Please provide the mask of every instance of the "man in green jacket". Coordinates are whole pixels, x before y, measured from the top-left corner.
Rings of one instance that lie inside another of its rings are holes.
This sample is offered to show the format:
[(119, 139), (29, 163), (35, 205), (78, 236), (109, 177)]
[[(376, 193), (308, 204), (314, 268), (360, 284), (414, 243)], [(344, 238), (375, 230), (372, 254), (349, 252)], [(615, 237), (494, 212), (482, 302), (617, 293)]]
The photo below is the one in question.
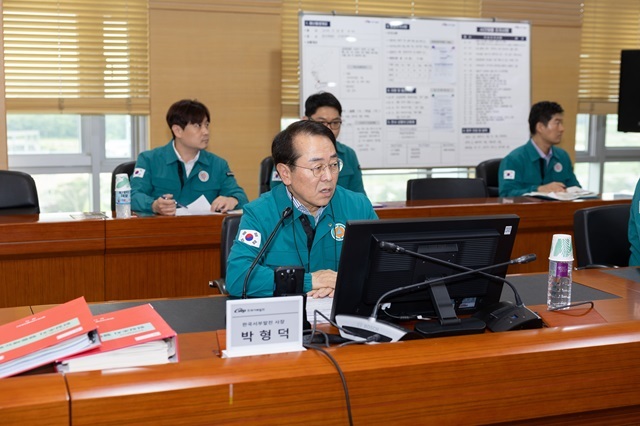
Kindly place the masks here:
[(564, 192), (569, 187), (580, 185), (573, 171), (571, 160), (567, 152), (557, 146), (560, 142), (564, 131), (563, 120), (563, 108), (555, 102), (543, 101), (532, 106), (529, 117), (529, 123), (531, 138), (525, 145), (517, 148), (507, 155), (500, 163), (499, 180), (499, 196), (504, 197), (520, 196), (529, 192)]
[(244, 191), (237, 183), (233, 173), (224, 159), (205, 150), (209, 143), (209, 132), (210, 114), (205, 105), (197, 101), (182, 100), (172, 104), (167, 113), (167, 121), (174, 138), (166, 145), (140, 154), (131, 178), (132, 196), (132, 210), (141, 212), (156, 213), (162, 215), (176, 215), (176, 205), (186, 206), (203, 195), (211, 205), (211, 210), (225, 212), (229, 210), (242, 207), (248, 200)]
[[(316, 121), (328, 127), (333, 133), (336, 139), (336, 149), (338, 156), (343, 162), (343, 167), (339, 175), (337, 183), (341, 186), (352, 191), (362, 193), (366, 195), (363, 182), (362, 174), (356, 153), (352, 148), (337, 141), (342, 125), (342, 106), (336, 97), (332, 94), (328, 92), (321, 92), (309, 96), (305, 102), (305, 115), (302, 120)], [(280, 184), (282, 181), (276, 170), (274, 169), (271, 176), (271, 189)]]
[(226, 279), (228, 292), (235, 297), (242, 294), (244, 281), (249, 268), (264, 243), (286, 211), (291, 208), (292, 214), (285, 218), (268, 248), (249, 277), (247, 295), (251, 297), (263, 297), (272, 296), (274, 291), (274, 270), (281, 266), (304, 266), (304, 291), (311, 297), (332, 297), (335, 286), (338, 267), (347, 220), (378, 219), (366, 195), (346, 190), (336, 184), (342, 165), (337, 153), (334, 134), (324, 125), (311, 121), (300, 121), (292, 124), (276, 136), (272, 144), (272, 155), (283, 184), (264, 194), (258, 199), (244, 206), (239, 231), (228, 258)]

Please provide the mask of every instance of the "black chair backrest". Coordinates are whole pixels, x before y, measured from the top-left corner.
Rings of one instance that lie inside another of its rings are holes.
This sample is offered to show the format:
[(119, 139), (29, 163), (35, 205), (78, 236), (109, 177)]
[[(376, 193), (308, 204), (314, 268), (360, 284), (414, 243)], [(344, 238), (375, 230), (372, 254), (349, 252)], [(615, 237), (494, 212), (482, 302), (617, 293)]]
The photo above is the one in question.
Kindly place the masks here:
[(267, 192), (271, 190), (270, 185), (271, 180), (271, 176), (274, 164), (273, 160), (271, 156), (264, 158), (261, 162), (260, 166), (259, 179), (259, 194)]
[(226, 278), (226, 271), (227, 259), (239, 228), (241, 217), (242, 216), (237, 214), (227, 216), (223, 219), (221, 229), (220, 256), (220, 277), (224, 279)]
[(476, 177), (484, 180), (487, 186), (488, 192), (490, 197), (499, 197), (499, 169), (502, 158), (496, 158), (483, 161), (476, 166)]
[(130, 180), (135, 168), (136, 161), (127, 161), (129, 162), (122, 163), (115, 167), (112, 173), (111, 180), (111, 210), (115, 211), (116, 206), (115, 205), (115, 177), (117, 174), (126, 173), (129, 177)]
[(484, 180), (477, 178), (423, 178), (419, 179), (412, 179), (407, 181), (407, 200), (421, 200), (440, 199), (463, 198), (486, 198), (488, 195), (487, 188)]
[(40, 210), (37, 189), (35, 182), (29, 174), (18, 171), (0, 170), (0, 215), (25, 214), (39, 214)]
[(574, 214), (574, 231), (576, 267), (616, 266), (620, 267), (628, 266), (630, 254), (630, 244), (628, 240), (628, 226), (630, 215), (630, 206), (626, 204), (611, 205), (594, 207), (577, 210)]

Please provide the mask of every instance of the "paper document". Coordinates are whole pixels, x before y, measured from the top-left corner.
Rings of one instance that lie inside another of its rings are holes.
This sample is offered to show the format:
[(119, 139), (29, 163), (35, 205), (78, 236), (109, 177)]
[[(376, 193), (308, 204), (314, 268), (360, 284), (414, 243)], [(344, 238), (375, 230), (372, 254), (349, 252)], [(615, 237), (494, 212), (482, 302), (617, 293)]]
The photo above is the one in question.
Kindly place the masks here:
[[(200, 197), (190, 204), (186, 206), (188, 208), (180, 208), (180, 207), (176, 209), (176, 216), (201, 215), (207, 215), (226, 214), (219, 212), (211, 212), (211, 205), (203, 194)], [(227, 214), (241, 214), (243, 210), (239, 209), (240, 210), (231, 210), (225, 213)]]
[[(314, 311), (319, 311), (328, 318), (330, 318), (333, 302), (334, 299), (330, 297), (320, 298), (315, 299), (311, 297), (307, 297), (306, 308), (307, 318), (309, 322), (313, 325), (314, 319)], [(320, 315), (316, 315), (316, 323), (318, 324), (325, 323), (329, 321)]]
[(587, 198), (594, 198), (598, 196), (598, 194), (594, 192), (586, 190), (576, 186), (566, 188), (566, 192), (552, 192), (548, 193), (538, 192), (531, 192), (523, 194), (525, 196), (531, 196), (548, 199), (569, 201), (578, 199)]

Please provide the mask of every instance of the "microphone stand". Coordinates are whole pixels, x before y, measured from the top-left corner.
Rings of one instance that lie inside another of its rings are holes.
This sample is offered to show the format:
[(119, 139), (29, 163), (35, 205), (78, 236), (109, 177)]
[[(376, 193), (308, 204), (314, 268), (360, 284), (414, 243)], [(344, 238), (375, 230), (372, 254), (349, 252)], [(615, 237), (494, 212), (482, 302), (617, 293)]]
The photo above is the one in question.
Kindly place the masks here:
[[(420, 323), (415, 325), (415, 330), (427, 336), (436, 336), (481, 333), (487, 324), (481, 317), (487, 317), (494, 322), (507, 318), (506, 328), (493, 331), (500, 331), (518, 328), (518, 324), (531, 328), (541, 328), (542, 322), (538, 315), (526, 308), (515, 286), (507, 280), (499, 276), (483, 272), (487, 270), (514, 264), (524, 264), (536, 260), (536, 254), (529, 254), (501, 263), (477, 269), (473, 269), (426, 255), (405, 249), (395, 244), (382, 241), (378, 246), (384, 250), (395, 253), (404, 254), (420, 259), (465, 271), (451, 276), (437, 278), (391, 290), (380, 296), (374, 307), (370, 318), (376, 318), (378, 309), (383, 300), (394, 294), (405, 292), (409, 290), (418, 290), (427, 286), (440, 323)], [(446, 282), (471, 274), (477, 274), (492, 280), (507, 284), (513, 291), (516, 303), (514, 307), (510, 302), (500, 302), (478, 315), (461, 319), (457, 317), (446, 286)]]

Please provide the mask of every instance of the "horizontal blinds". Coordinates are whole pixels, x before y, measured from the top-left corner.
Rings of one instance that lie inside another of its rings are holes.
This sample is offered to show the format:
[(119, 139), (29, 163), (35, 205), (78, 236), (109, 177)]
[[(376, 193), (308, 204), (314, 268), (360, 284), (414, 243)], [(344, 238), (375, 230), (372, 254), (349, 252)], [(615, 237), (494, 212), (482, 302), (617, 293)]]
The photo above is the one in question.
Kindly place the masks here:
[(6, 104), (8, 112), (36, 112), (69, 111), (79, 113), (96, 113), (103, 112), (145, 114), (149, 112), (148, 17), (147, 0), (3, 0), (3, 32)]
[(597, 114), (616, 113), (617, 108), (620, 68), (620, 52), (624, 49), (640, 49), (640, 0), (616, 0), (615, 2), (602, 0), (585, 0), (584, 5), (584, 17), (582, 31), (579, 82), (579, 112)]

